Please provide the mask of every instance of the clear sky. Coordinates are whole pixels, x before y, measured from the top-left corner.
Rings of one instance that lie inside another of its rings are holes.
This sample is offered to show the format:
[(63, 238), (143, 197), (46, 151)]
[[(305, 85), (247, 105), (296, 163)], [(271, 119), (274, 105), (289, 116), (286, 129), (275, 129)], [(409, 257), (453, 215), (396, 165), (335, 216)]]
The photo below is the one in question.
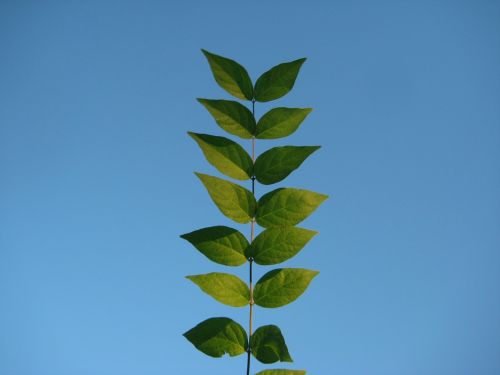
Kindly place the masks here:
[[(257, 117), (273, 106), (310, 107), (315, 109), (296, 134), (282, 141), (257, 141), (257, 153), (279, 144), (323, 146), (280, 186), (300, 187), (331, 195), (329, 200), (301, 225), (322, 232), (286, 266), (310, 268), (322, 271), (299, 301), (280, 309), (255, 309), (255, 325), (276, 324), (281, 327), (295, 362), (289, 368), (306, 369), (310, 375), (495, 375), (500, 373), (500, 7), (499, 1), (132, 1), (5, 1), (0, 2), (0, 375), (77, 375), (244, 374), (245, 357), (213, 359), (195, 350), (180, 334), (208, 317), (229, 316), (246, 326), (248, 310), (220, 305), (195, 287), (184, 275), (228, 270), (246, 279), (247, 267), (228, 269), (208, 261), (178, 235), (206, 226), (229, 225), (248, 233), (249, 226), (234, 224), (219, 213), (192, 171), (218, 175), (185, 131), (224, 135), (195, 97), (230, 98), (214, 81), (200, 48), (233, 58), (245, 66), (254, 80), (264, 71), (281, 62), (308, 57), (292, 92), (278, 101), (256, 107)], [(256, 268), (256, 278), (268, 270), (270, 266)], [(267, 367), (254, 362), (253, 372)], [(269, 190), (257, 185), (257, 196)]]

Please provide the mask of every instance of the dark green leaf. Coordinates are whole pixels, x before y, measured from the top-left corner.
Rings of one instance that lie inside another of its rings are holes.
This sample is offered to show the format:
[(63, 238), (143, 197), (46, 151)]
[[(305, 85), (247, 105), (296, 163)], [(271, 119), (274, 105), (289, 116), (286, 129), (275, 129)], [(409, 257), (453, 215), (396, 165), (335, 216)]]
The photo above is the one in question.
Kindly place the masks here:
[(247, 261), (245, 254), (249, 244), (245, 236), (235, 229), (224, 226), (214, 226), (200, 229), (180, 236), (189, 242), (204, 255), (211, 260), (217, 263), (229, 266), (239, 266), (243, 264)]
[(255, 175), (257, 180), (261, 183), (266, 185), (275, 183), (280, 181), (287, 177), (290, 173), (299, 167), (307, 157), (321, 147), (319, 146), (283, 146), (272, 148), (260, 155), (255, 162)]
[(245, 150), (237, 143), (227, 138), (218, 136), (188, 132), (188, 133), (198, 144), (202, 150), (208, 162), (218, 169), (222, 173), (237, 180), (248, 180), (252, 175), (253, 167), (253, 163), (251, 158)]
[(275, 139), (285, 137), (295, 132), (304, 120), (312, 110), (312, 108), (294, 108), (278, 107), (266, 112), (259, 120), (256, 129), (256, 138), (261, 139)]
[(247, 284), (237, 277), (226, 273), (215, 272), (206, 274), (187, 276), (187, 278), (199, 286), (201, 290), (208, 294), (218, 301), (224, 304), (235, 307), (240, 307), (248, 305), (250, 298), (250, 292)]
[(288, 351), (285, 341), (279, 328), (274, 325), (266, 325), (268, 326), (263, 326), (257, 329), (251, 337), (251, 342), (250, 346), (254, 357), (263, 363), (268, 364), (278, 362), (293, 362), (293, 361)]
[(295, 268), (284, 268), (270, 271), (263, 276), (257, 283), (254, 290), (254, 300), (256, 304), (263, 307), (272, 308), (280, 307), (289, 304), (298, 298), (306, 289), (311, 281), (319, 272), (305, 269)]
[(253, 96), (253, 89), (251, 80), (245, 68), (235, 61), (209, 52), (202, 49), (202, 50), (208, 61), (216, 82), (225, 90), (232, 95), (240, 99), (252, 100)]
[(265, 102), (277, 99), (288, 93), (293, 87), (301, 66), (306, 61), (305, 57), (294, 61), (280, 64), (272, 68), (260, 76), (255, 85), (254, 92), (255, 99), (260, 102)]
[(239, 324), (228, 318), (222, 317), (217, 318), (211, 318), (204, 321), (185, 333), (184, 335), (197, 349), (206, 354), (213, 357), (221, 357), (226, 353), (233, 357), (244, 353), (248, 347), (248, 341), (246, 332)]
[(256, 203), (254, 195), (246, 189), (234, 183), (212, 176), (200, 173), (195, 173), (200, 179), (206, 188), (213, 201), (222, 213), (229, 218), (239, 223), (244, 224), (250, 222), (254, 216), (256, 208)]
[(258, 203), (258, 207), (256, 215), (256, 220), (258, 224), (264, 227), (285, 226), (297, 224), (309, 216), (328, 196), (303, 189), (287, 188), (279, 188), (268, 193), (261, 197)]
[(310, 240), (318, 232), (297, 227), (289, 226), (283, 227), (274, 227), (266, 229), (257, 236), (249, 247), (249, 256), (253, 257), (254, 261), (258, 264), (265, 265), (271, 265), (280, 263), (296, 255)]
[(254, 117), (248, 108), (236, 101), (220, 100), (198, 99), (198, 100), (210, 113), (220, 127), (229, 133), (245, 139), (250, 139), (255, 134), (256, 128), (255, 118)]
[(269, 370), (265, 370), (260, 372), (254, 375), (305, 375), (307, 371), (303, 370), (297, 370), (279, 369), (273, 369)]

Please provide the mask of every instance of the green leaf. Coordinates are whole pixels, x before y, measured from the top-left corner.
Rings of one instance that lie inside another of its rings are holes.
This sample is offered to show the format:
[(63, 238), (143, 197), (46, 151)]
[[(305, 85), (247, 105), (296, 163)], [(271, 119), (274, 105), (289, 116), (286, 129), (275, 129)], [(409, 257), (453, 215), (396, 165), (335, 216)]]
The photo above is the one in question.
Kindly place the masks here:
[(252, 100), (253, 96), (253, 88), (251, 80), (245, 68), (235, 61), (209, 52), (203, 49), (202, 51), (207, 59), (216, 82), (225, 90), (232, 95), (240, 99)]
[(280, 181), (287, 177), (290, 173), (299, 167), (307, 157), (320, 148), (320, 146), (283, 146), (272, 148), (260, 155), (255, 162), (255, 175), (257, 180), (261, 183), (266, 185), (275, 183)]
[(180, 236), (189, 242), (198, 250), (208, 258), (213, 261), (220, 264), (230, 266), (239, 266), (243, 264), (247, 261), (245, 254), (249, 244), (245, 236), (237, 230), (226, 226), (214, 226), (197, 230)]
[(255, 99), (260, 102), (265, 102), (277, 99), (288, 93), (293, 87), (299, 71), (306, 58), (302, 58), (294, 61), (280, 64), (272, 68), (260, 76), (256, 82), (254, 92)]
[(218, 169), (222, 173), (237, 180), (247, 180), (253, 175), (253, 163), (251, 158), (245, 150), (237, 143), (227, 138), (211, 135), (188, 132), (188, 133), (198, 144), (202, 150), (208, 162)]
[(265, 370), (260, 372), (254, 375), (305, 375), (307, 371), (303, 370), (297, 370), (279, 369), (274, 369), (270, 370)]
[(183, 334), (198, 350), (212, 357), (221, 357), (226, 353), (231, 356), (235, 356), (245, 353), (248, 347), (248, 341), (246, 332), (241, 325), (230, 319), (225, 317), (209, 318)]
[(266, 112), (259, 120), (256, 129), (256, 138), (261, 139), (275, 139), (285, 137), (295, 132), (303, 121), (311, 112), (313, 108), (294, 108), (278, 107)]
[(266, 325), (268, 326), (263, 326), (257, 329), (251, 337), (251, 342), (250, 346), (254, 357), (263, 363), (268, 364), (278, 362), (293, 362), (293, 361), (288, 351), (285, 341), (279, 328), (274, 325)]
[(220, 127), (229, 133), (245, 139), (250, 139), (255, 134), (256, 128), (255, 118), (247, 107), (236, 101), (224, 100), (212, 100), (199, 98), (198, 100), (210, 113)]
[(295, 268), (274, 269), (266, 274), (256, 283), (254, 291), (254, 300), (256, 304), (263, 307), (272, 308), (280, 307), (289, 304), (298, 298), (307, 288), (311, 280), (320, 272), (305, 269)]
[(239, 223), (245, 224), (251, 221), (255, 214), (256, 208), (256, 203), (254, 195), (246, 189), (238, 185), (223, 179), (200, 173), (195, 173), (202, 182), (206, 188), (213, 201), (222, 213), (229, 218)]
[(285, 226), (297, 224), (309, 216), (328, 196), (303, 189), (287, 188), (279, 188), (268, 193), (261, 197), (258, 203), (258, 208), (256, 214), (256, 222), (263, 227)]
[(224, 304), (235, 307), (240, 307), (248, 305), (250, 298), (250, 292), (247, 284), (237, 277), (226, 273), (214, 272), (206, 274), (187, 276), (186, 277), (200, 287), (200, 289), (218, 301)]
[(271, 265), (281, 263), (297, 254), (318, 232), (289, 225), (284, 227), (274, 227), (266, 229), (257, 236), (249, 247), (249, 254), (257, 264), (264, 265)]

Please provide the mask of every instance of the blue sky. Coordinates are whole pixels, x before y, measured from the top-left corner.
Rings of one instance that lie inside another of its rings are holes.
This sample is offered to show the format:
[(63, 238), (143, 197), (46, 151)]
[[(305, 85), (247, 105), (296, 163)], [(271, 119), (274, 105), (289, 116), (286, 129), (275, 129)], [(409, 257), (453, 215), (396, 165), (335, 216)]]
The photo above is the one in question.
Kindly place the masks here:
[[(255, 325), (276, 324), (281, 327), (295, 362), (289, 368), (308, 369), (308, 374), (369, 375), (491, 375), (500, 373), (500, 5), (499, 1), (253, 1), (117, 2), (105, 1), (1, 1), (0, 14), (0, 375), (243, 374), (245, 357), (212, 359), (195, 350), (180, 334), (210, 316), (228, 316), (246, 325), (248, 311), (218, 304), (185, 279), (184, 275), (228, 270), (207, 260), (178, 235), (209, 225), (229, 225), (248, 232), (248, 226), (235, 225), (218, 212), (192, 171), (217, 175), (185, 131), (224, 135), (195, 97), (230, 98), (213, 80), (200, 47), (242, 62), (254, 80), (273, 65), (302, 57), (308, 57), (292, 92), (280, 100), (256, 107), (257, 117), (273, 106), (314, 107), (314, 111), (295, 135), (280, 141), (258, 141), (257, 153), (279, 144), (323, 146), (280, 186), (300, 187), (331, 195), (329, 200), (301, 225), (321, 232), (300, 254), (284, 265), (322, 271), (298, 301), (280, 309), (255, 309)], [(245, 279), (246, 267), (229, 270)], [(256, 277), (271, 269), (257, 266)], [(254, 373), (266, 367), (253, 362)], [(257, 196), (269, 190), (258, 185)]]

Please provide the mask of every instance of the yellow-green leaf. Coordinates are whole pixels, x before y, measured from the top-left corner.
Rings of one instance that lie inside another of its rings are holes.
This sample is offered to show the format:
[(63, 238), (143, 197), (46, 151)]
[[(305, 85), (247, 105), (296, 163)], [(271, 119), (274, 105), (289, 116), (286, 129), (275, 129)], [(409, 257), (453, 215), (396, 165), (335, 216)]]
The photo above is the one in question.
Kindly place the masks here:
[(288, 188), (279, 188), (266, 194), (259, 199), (256, 215), (256, 222), (263, 227), (286, 226), (292, 226), (297, 224), (309, 216), (328, 196), (326, 195), (302, 189)]
[(237, 230), (226, 226), (214, 226), (203, 228), (180, 236), (189, 242), (198, 250), (208, 258), (213, 261), (220, 264), (230, 266), (239, 266), (243, 264), (247, 261), (245, 254), (249, 244), (245, 236)]
[(256, 209), (256, 203), (254, 195), (246, 189), (229, 181), (212, 176), (200, 173), (195, 173), (204, 185), (213, 201), (222, 213), (229, 218), (239, 223), (244, 224), (250, 222), (253, 217), (254, 217)]
[(253, 175), (253, 163), (251, 158), (245, 150), (237, 143), (227, 138), (218, 136), (188, 132), (189, 135), (196, 141), (206, 157), (207, 161), (224, 174), (235, 179), (242, 180), (247, 180)]
[(214, 272), (208, 274), (185, 276), (187, 278), (200, 287), (200, 289), (218, 301), (224, 304), (235, 307), (240, 307), (248, 305), (250, 298), (250, 292), (247, 284), (237, 277), (226, 273)]
[(274, 308), (283, 306), (292, 302), (305, 292), (311, 280), (320, 272), (305, 269), (295, 268), (274, 269), (266, 274), (256, 283), (254, 291), (254, 300), (257, 305), (268, 308)]
[(255, 118), (247, 107), (236, 101), (224, 100), (217, 100), (203, 99), (199, 98), (198, 100), (209, 112), (220, 127), (229, 133), (245, 139), (250, 139), (255, 134), (256, 128)]
[(259, 120), (255, 131), (257, 139), (275, 139), (285, 137), (295, 132), (304, 120), (311, 112), (313, 108), (294, 108), (278, 107), (266, 112)]
[(249, 254), (257, 264), (266, 265), (271, 265), (283, 262), (295, 256), (317, 233), (316, 231), (290, 226), (276, 227), (269, 228), (260, 233), (254, 240), (249, 247)]

